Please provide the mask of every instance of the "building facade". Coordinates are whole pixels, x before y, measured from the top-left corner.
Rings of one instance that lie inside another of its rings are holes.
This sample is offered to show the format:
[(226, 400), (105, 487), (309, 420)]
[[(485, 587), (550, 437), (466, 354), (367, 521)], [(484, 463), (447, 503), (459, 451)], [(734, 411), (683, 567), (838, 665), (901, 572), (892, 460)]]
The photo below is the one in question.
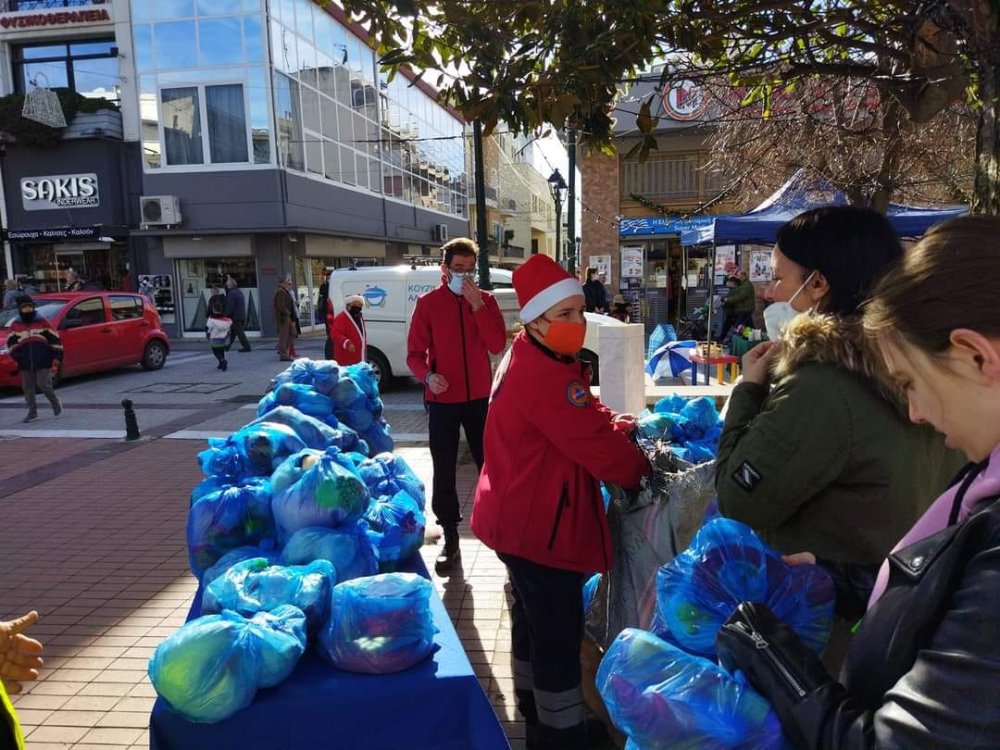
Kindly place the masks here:
[[(121, 136), (64, 141), (52, 150), (9, 144), (3, 172), (14, 273), (35, 278), (43, 288), (57, 288), (68, 266), (113, 287), (134, 287), (142, 276), (152, 282), (165, 327), (175, 336), (201, 336), (211, 287), (232, 275), (248, 296), (248, 331), (274, 334), (270, 300), (280, 277), (293, 275), (302, 327), (322, 326), (316, 298), (326, 270), (353, 264), (396, 262), (409, 255), (428, 254), (446, 239), (469, 232), (465, 125), (457, 113), (435, 103), (433, 90), (400, 74), (391, 81), (379, 69), (365, 33), (332, 4), (323, 9), (311, 0), (116, 0), (104, 3), (75, 0), (0, 0), (5, 92), (25, 89), (44, 72), (50, 86), (65, 85), (92, 99), (99, 91), (120, 107)], [(28, 211), (13, 191), (25, 177), (97, 176), (101, 204)], [(25, 231), (97, 227), (69, 253), (66, 240), (55, 243), (22, 240)], [(60, 16), (83, 18), (93, 21), (47, 23)], [(21, 28), (24, 15), (42, 20)], [(55, 47), (66, 47), (57, 60)]]

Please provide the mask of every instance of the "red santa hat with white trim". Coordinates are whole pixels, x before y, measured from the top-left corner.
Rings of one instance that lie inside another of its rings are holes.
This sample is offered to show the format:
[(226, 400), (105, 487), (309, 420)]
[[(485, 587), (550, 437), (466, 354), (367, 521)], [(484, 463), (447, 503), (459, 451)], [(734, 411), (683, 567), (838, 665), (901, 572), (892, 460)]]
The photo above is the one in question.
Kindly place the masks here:
[(569, 297), (583, 294), (582, 286), (577, 279), (572, 276), (547, 255), (538, 254), (533, 256), (513, 272), (513, 283), (521, 309), (520, 318), (525, 325), (538, 318), (554, 305)]

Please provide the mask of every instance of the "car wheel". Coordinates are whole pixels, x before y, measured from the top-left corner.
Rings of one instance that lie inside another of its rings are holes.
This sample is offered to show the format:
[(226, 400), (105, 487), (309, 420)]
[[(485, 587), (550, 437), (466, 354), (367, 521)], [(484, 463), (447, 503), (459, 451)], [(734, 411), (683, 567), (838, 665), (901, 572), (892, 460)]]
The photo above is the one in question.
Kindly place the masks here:
[(598, 355), (584, 348), (579, 354), (579, 359), (589, 365), (592, 372), (591, 381), (591, 385), (599, 386), (599, 359)]
[(167, 355), (167, 349), (165, 344), (161, 341), (157, 340), (153, 340), (146, 345), (141, 362), (141, 366), (146, 370), (151, 371), (160, 369), (164, 366)]
[(379, 386), (380, 393), (391, 388), (393, 378), (390, 366), (387, 359), (380, 351), (369, 348), (367, 351), (367, 361), (374, 371), (376, 381)]

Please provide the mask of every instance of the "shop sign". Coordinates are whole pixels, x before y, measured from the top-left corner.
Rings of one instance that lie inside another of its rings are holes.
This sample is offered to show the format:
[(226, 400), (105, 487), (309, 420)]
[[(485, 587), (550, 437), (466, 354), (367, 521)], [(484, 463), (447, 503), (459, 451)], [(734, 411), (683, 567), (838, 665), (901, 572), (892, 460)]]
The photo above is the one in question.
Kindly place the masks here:
[(102, 236), (102, 227), (98, 226), (51, 228), (47, 229), (17, 230), (11, 229), (6, 232), (7, 239), (11, 241), (32, 241), (51, 242), (67, 240), (76, 241), (95, 241)]
[(681, 121), (688, 121), (696, 119), (703, 114), (708, 104), (708, 98), (703, 92), (701, 86), (689, 80), (680, 80), (672, 83), (668, 89), (664, 92), (662, 100), (665, 112), (671, 119)]
[(24, 29), (40, 27), (47, 27), (70, 26), (111, 21), (111, 16), (106, 8), (70, 10), (39, 13), (11, 13), (0, 16), (0, 26), (4, 29)]
[(621, 250), (621, 274), (622, 278), (637, 278), (641, 279), (643, 274), (643, 251), (641, 247), (623, 247)]
[(22, 178), (20, 182), (23, 206), (26, 211), (96, 207), (100, 205), (97, 175), (92, 173), (71, 175), (58, 175)]

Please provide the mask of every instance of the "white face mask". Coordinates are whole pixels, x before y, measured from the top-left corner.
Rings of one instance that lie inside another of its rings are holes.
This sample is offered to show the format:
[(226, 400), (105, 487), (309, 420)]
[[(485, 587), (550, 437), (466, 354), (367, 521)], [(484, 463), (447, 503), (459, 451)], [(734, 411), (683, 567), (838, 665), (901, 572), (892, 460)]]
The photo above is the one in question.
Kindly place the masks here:
[(792, 321), (801, 313), (797, 310), (791, 304), (811, 280), (816, 272), (810, 273), (803, 283), (788, 301), (774, 302), (764, 309), (763, 314), (768, 339), (772, 341), (778, 341), (782, 333)]
[(463, 287), (464, 279), (473, 277), (473, 272), (459, 272), (449, 271), (449, 275), (448, 288), (455, 294), (460, 296), (463, 292)]

